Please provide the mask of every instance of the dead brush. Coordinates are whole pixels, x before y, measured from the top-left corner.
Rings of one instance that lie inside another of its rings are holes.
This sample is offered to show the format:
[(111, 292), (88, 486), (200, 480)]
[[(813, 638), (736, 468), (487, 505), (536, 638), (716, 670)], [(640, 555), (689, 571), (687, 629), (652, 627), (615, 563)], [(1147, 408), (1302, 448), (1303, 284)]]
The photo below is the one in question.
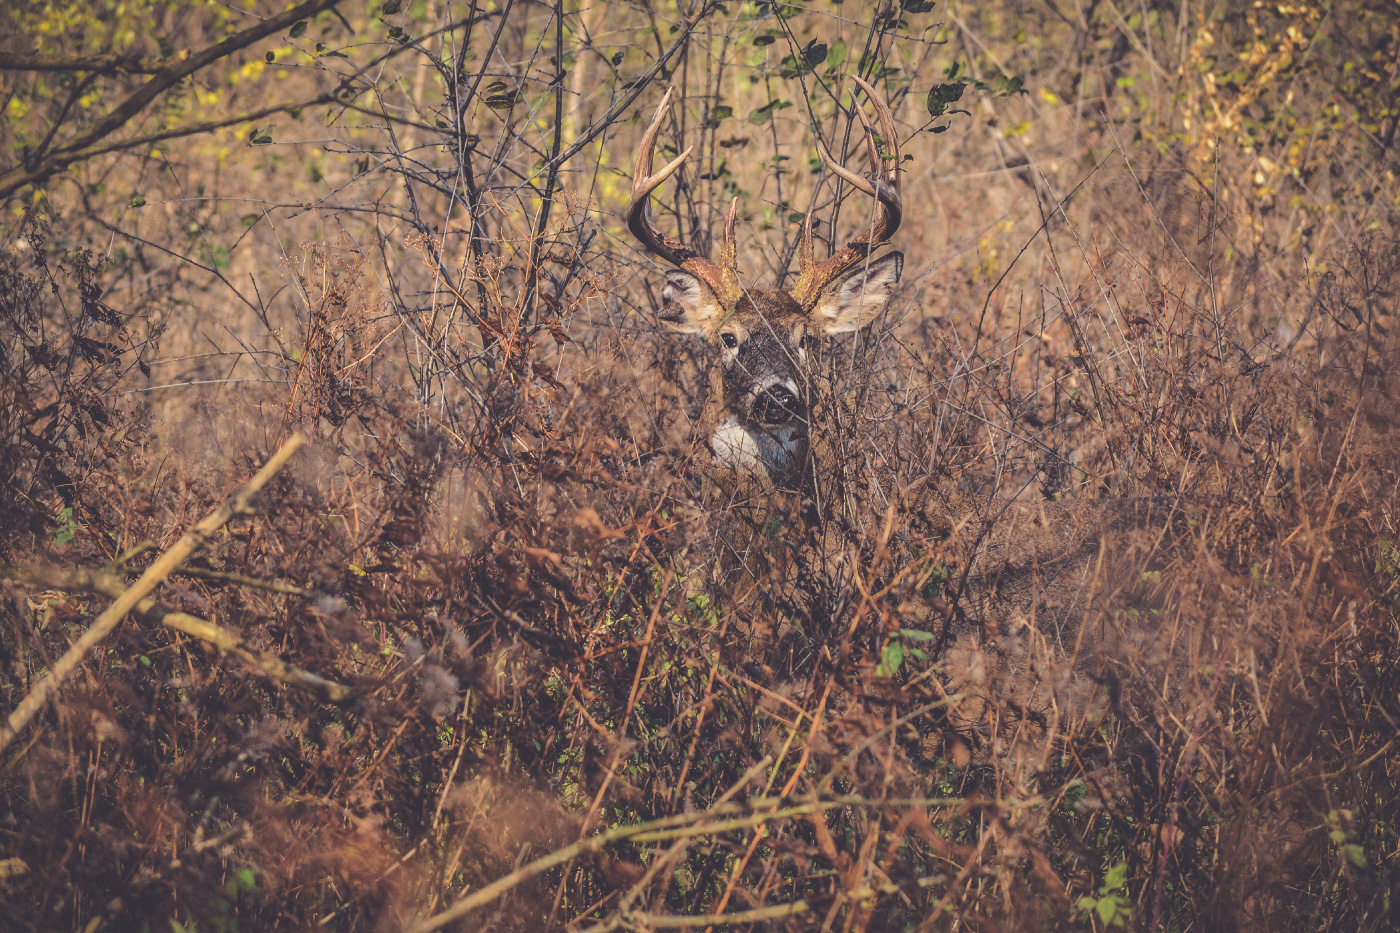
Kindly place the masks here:
[(385, 323), (383, 294), (373, 281), (366, 259), (359, 252), (312, 242), (303, 245), (300, 260), (284, 262), (284, 274), (292, 281), (299, 298), (296, 344), (278, 342), (281, 354), (289, 369), (282, 430), (306, 428), (317, 431), (323, 418), (333, 429), (341, 427), (376, 394), (375, 355), (398, 331)]
[(135, 370), (147, 374), (165, 326), (157, 322), (158, 305), (136, 315), (124, 316), (102, 299), (102, 263), (86, 250), (54, 252), (48, 219), (31, 210), (13, 226), (0, 255), (0, 475), (0, 527), (8, 549), (71, 543), (75, 523), (98, 526), (123, 520), (105, 508), (99, 491), (125, 456), (146, 439), (144, 412), (121, 392)]
[[(499, 447), (499, 455), (532, 463), (541, 461), (524, 437), (551, 438), (549, 403), (564, 386), (556, 376), (557, 362), (546, 361), (571, 341), (566, 325), (588, 303), (615, 290), (616, 278), (586, 258), (595, 233), (588, 220), (595, 203), (566, 193), (558, 199), (566, 211), (542, 229), (525, 231), (513, 226), (499, 243), (501, 254), (483, 252), (475, 233), (454, 229), (435, 235), (411, 234), (405, 244), (421, 256), (426, 281), (420, 289), (423, 306), (397, 305), (400, 316), (427, 345), (436, 365), (414, 375), (421, 393), (447, 392), (450, 385), (461, 389), (475, 415), (486, 419), (487, 433), (470, 441), (481, 450)], [(511, 216), (499, 203), (493, 208), (512, 224)], [(544, 336), (553, 342), (545, 348), (536, 343)]]
[[(1388, 929), (1397, 926), (1395, 245), (1356, 233), (1387, 228), (1385, 149), (1396, 121), (1377, 92), (1355, 108), (1376, 126), (1340, 141), (1326, 94), (1298, 94), (1298, 111), (1328, 110), (1325, 127), (1297, 128), (1280, 100), (1294, 88), (1213, 69), (1240, 59), (1217, 37), (1279, 22), (1346, 41), (1269, 48), (1249, 68), (1285, 68), (1283, 54), (1385, 90), (1395, 18), (1384, 4), (1335, 5), (1326, 17), (1250, 6), (1222, 8), (1219, 27), (1147, 10), (1012, 8), (1030, 38), (979, 49), (998, 8), (953, 10), (935, 27), (921, 2), (881, 11), (870, 54), (845, 61), (889, 87), (900, 128), (922, 130), (924, 88), (903, 84), (949, 62), (1008, 90), (970, 104), (978, 131), (905, 139), (924, 250), (904, 304), (850, 342), (823, 348), (814, 399), (828, 428), (838, 482), (830, 495), (733, 500), (708, 484), (695, 441), (702, 355), (661, 349), (653, 304), (613, 270), (617, 221), (581, 210), (563, 216), (565, 94), (650, 52), (604, 48), (616, 21), (664, 34), (666, 10), (409, 6), (397, 48), (423, 54), (373, 89), (385, 103), (383, 148), (356, 129), (349, 158), (398, 173), (336, 219), (354, 226), (373, 262), (350, 250), (306, 253), (286, 277), (302, 291), (293, 305), (258, 301), (250, 346), (209, 359), (274, 360), (247, 394), (187, 403), (238, 441), (201, 460), (133, 431), (121, 457), (103, 459), (104, 432), (12, 416), (20, 477), (47, 453), (23, 431), (70, 444), (84, 503), (65, 572), (100, 570), (125, 585), (299, 424), (318, 434), (313, 450), (154, 595), (155, 610), (205, 619), (237, 637), (244, 655), (147, 614), (117, 626), (0, 762), (0, 911), (16, 928), (573, 929)], [(600, 83), (596, 140), (631, 150), (618, 120), (664, 71), (685, 93), (684, 118), (717, 137), (697, 177), (678, 185), (681, 228), (703, 234), (706, 205), (725, 186), (755, 181), (750, 233), (795, 243), (798, 164), (769, 157), (737, 108), (801, 84), (818, 111), (803, 29), (855, 29), (855, 13), (729, 8), (796, 76), (746, 85), (706, 7), (661, 44), (638, 84)], [(0, 601), (0, 697), (8, 710), (105, 607), (68, 577), (10, 575)], [(1172, 520), (1136, 523), (1132, 513), (1073, 538), (1092, 554), (1074, 597), (1044, 606), (1057, 565), (1046, 548), (997, 573), (1006, 542), (1044, 537), (1049, 517), (1118, 500), (1173, 503)], [(1174, 107), (1213, 79), (1233, 135), (1193, 162)], [(539, 95), (467, 66), (466, 51), (498, 50), (489, 68), (553, 50)], [(773, 155), (785, 155), (800, 107), (767, 109)], [(62, 502), (50, 477), (24, 487), (36, 523)], [(273, 670), (312, 673), (348, 694), (289, 690)], [(1348, 42), (1380, 65), (1343, 72), (1334, 50)], [(593, 179), (606, 210), (613, 165), (601, 147)], [(587, 45), (567, 68), (562, 35), (579, 23)], [(129, 367), (104, 392), (149, 389)], [(1147, 103), (1119, 119), (1113, 108), (1149, 86)], [(911, 21), (930, 40), (905, 54)]]

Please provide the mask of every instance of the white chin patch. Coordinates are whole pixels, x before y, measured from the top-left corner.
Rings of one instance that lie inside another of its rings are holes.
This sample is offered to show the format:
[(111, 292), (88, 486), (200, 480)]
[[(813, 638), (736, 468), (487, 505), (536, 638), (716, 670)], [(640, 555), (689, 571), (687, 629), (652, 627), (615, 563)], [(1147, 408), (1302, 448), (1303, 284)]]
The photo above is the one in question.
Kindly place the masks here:
[(767, 431), (745, 427), (736, 417), (732, 416), (719, 425), (711, 439), (711, 448), (715, 462), (737, 472), (766, 472), (777, 475), (787, 471), (795, 459), (796, 443), (791, 436), (794, 430), (791, 425), (783, 425)]

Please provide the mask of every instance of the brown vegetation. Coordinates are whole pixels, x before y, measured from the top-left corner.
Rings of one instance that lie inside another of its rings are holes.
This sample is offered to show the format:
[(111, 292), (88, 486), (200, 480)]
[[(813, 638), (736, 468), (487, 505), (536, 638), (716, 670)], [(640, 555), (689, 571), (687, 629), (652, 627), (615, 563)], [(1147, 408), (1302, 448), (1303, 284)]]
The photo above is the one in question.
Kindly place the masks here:
[[(1105, 929), (1390, 929), (1398, 927), (1400, 374), (1397, 364), (1399, 33), (1392, 3), (1159, 5), (701, 4), (697, 6), (389, 3), (325, 11), (171, 82), (175, 64), (258, 22), (225, 5), (52, 5), (3, 11), (4, 177), (48, 178), (10, 196), (0, 267), (0, 705), (11, 718), (0, 763), (0, 914), (13, 929)], [(658, 326), (659, 277), (624, 238), (632, 155), (665, 85), (677, 93), (661, 142), (700, 140), (656, 223), (704, 249), (737, 195), (741, 281), (778, 286), (795, 264), (801, 216), (815, 201), (820, 251), (855, 235), (869, 203), (820, 179), (814, 133), (849, 167), (861, 165), (861, 126), (846, 110), (855, 73), (889, 96), (904, 156), (904, 285), (875, 327), (821, 349), (813, 402), (837, 480), (827, 500), (781, 489), (739, 499), (709, 476), (695, 426), (704, 403), (706, 352)], [(233, 493), (299, 433), (309, 438), (243, 510)], [(311, 99), (275, 125), (161, 135)], [(167, 82), (132, 114), (127, 106), (151, 79)]]

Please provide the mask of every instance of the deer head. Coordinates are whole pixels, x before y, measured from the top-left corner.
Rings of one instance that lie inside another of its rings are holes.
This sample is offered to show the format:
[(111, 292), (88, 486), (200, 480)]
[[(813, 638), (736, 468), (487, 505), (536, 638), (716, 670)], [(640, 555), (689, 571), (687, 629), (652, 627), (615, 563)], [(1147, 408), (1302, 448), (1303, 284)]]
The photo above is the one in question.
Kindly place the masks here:
[(702, 336), (714, 353), (701, 429), (716, 470), (769, 485), (791, 485), (802, 476), (811, 455), (811, 421), (808, 349), (816, 339), (864, 328), (885, 306), (902, 270), (903, 255), (895, 251), (872, 261), (872, 252), (895, 232), (901, 221), (898, 138), (889, 106), (869, 84), (857, 77), (853, 79), (870, 100), (879, 118), (883, 152), (863, 111), (855, 108), (867, 133), (867, 148), (875, 174), (873, 181), (850, 171), (833, 159), (819, 138), (817, 145), (822, 160), (835, 174), (875, 200), (873, 216), (866, 231), (822, 263), (815, 260), (811, 210), (804, 219), (798, 252), (799, 276), (789, 289), (748, 288), (740, 282), (736, 262), (737, 197), (730, 206), (719, 248), (719, 262), (713, 263), (656, 228), (649, 212), (650, 195), (679, 169), (694, 147), (688, 148), (658, 172), (652, 173), (654, 145), (673, 98), (668, 90), (640, 144), (627, 218), (629, 229), (646, 249), (677, 268), (667, 275), (659, 316), (671, 329)]

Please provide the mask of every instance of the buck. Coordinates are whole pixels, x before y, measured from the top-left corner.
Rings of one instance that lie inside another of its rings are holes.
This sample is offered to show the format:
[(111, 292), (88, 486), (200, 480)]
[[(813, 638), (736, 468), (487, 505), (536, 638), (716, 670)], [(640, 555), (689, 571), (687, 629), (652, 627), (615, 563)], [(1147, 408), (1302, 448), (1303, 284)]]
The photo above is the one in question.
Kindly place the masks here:
[[(899, 227), (902, 215), (898, 134), (888, 103), (867, 82), (853, 77), (879, 119), (879, 138), (859, 105), (854, 109), (863, 126), (874, 177), (861, 177), (834, 159), (818, 138), (818, 155), (830, 171), (872, 200), (869, 226), (824, 262), (815, 259), (812, 211), (804, 218), (798, 246), (799, 276), (790, 289), (747, 288), (738, 278), (736, 238), (737, 198), (730, 204), (715, 263), (659, 230), (649, 212), (650, 197), (690, 156), (693, 146), (653, 173), (654, 146), (673, 97), (668, 89), (642, 139), (626, 216), (630, 231), (648, 251), (675, 267), (667, 276), (658, 317), (672, 329), (704, 337), (714, 353), (700, 428), (717, 475), (770, 488), (801, 488), (824, 473), (825, 452), (814, 434), (808, 349), (815, 340), (864, 328), (885, 308), (902, 272), (902, 252), (876, 253)], [(1179, 503), (1167, 498), (1025, 503), (974, 495), (921, 495), (909, 507), (906, 516), (924, 540), (939, 542), (938, 551), (964, 567), (949, 610), (942, 613), (965, 652), (980, 654), (987, 633), (1004, 660), (998, 667), (1018, 678), (1030, 670), (1024, 646), (1033, 629), (1053, 655), (1078, 657), (1086, 642), (1082, 621), (1089, 602), (1102, 603), (1107, 592), (1135, 584), (1157, 552), (1163, 536), (1147, 535), (1148, 547), (1133, 554), (1133, 534), (1177, 515)], [(1111, 562), (1099, 557), (1107, 534), (1129, 536)], [(828, 554), (815, 554), (810, 562), (829, 578), (842, 575)], [(976, 694), (975, 676), (953, 678)], [(977, 715), (972, 707), (961, 717), (968, 725)], [(986, 669), (981, 661), (963, 668)]]
[(898, 136), (888, 104), (868, 83), (855, 76), (854, 81), (872, 103), (879, 121), (883, 152), (863, 111), (855, 109), (865, 127), (871, 163), (879, 167), (871, 181), (841, 166), (818, 139), (818, 153), (831, 171), (874, 200), (876, 210), (865, 232), (823, 262), (815, 259), (812, 211), (804, 219), (798, 248), (799, 274), (791, 289), (745, 288), (738, 276), (736, 238), (737, 197), (729, 207), (716, 264), (657, 229), (649, 211), (650, 196), (680, 168), (694, 148), (687, 148), (658, 172), (653, 173), (654, 146), (674, 93), (668, 90), (642, 139), (626, 216), (629, 229), (647, 250), (677, 268), (668, 273), (658, 317), (673, 330), (702, 336), (711, 346), (714, 358), (700, 428), (717, 472), (770, 487), (793, 486), (809, 473), (812, 458), (808, 348), (813, 340), (861, 329), (883, 310), (902, 272), (903, 254), (895, 251), (873, 260), (874, 251), (897, 231), (902, 217)]

